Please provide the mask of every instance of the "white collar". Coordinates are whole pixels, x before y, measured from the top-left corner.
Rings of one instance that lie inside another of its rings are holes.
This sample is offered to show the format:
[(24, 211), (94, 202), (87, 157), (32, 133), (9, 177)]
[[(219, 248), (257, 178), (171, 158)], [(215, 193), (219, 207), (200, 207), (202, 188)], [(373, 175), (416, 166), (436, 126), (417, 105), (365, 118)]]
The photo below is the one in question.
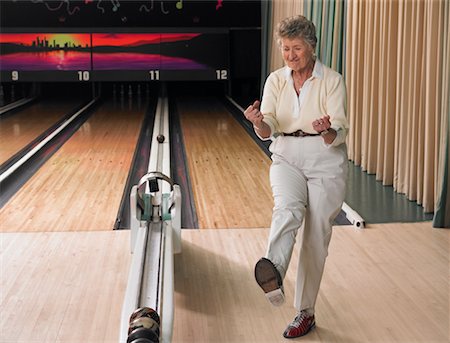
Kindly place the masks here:
[[(318, 78), (323, 79), (324, 69), (324, 67), (322, 63), (317, 59), (316, 59), (314, 67), (312, 73), (312, 77), (314, 78)], [(285, 66), (284, 74), (286, 79), (287, 80), (292, 79), (292, 69), (287, 66)]]

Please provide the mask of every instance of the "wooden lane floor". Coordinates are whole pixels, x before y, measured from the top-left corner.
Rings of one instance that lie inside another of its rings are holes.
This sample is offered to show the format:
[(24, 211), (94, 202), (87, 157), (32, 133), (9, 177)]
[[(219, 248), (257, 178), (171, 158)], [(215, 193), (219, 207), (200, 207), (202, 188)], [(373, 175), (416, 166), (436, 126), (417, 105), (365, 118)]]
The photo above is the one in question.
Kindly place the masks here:
[(111, 101), (100, 107), (64, 145), (38, 171), (10, 200), (0, 211), (0, 230), (4, 232), (37, 231), (72, 231), (95, 230), (112, 230), (115, 221), (134, 152), (146, 106), (140, 102), (115, 102)]
[(0, 285), (1, 289), (0, 296), (1, 319), (0, 324), (0, 342), (31, 343), (63, 343), (87, 343), (118, 342), (120, 319), (131, 256), (129, 248), (129, 230), (117, 230), (115, 231), (80, 232), (0, 233), (1, 248), (0, 253), (1, 266)]
[(18, 112), (8, 115), (8, 114), (0, 116), (0, 164), (3, 163), (31, 142), (60, 119), (66, 114), (82, 102), (72, 100), (70, 101), (46, 100), (30, 106)]
[[(323, 279), (316, 306), (316, 328), (307, 335), (298, 340), (304, 343), (360, 343), (364, 342), (391, 343), (419, 342), (424, 343), (449, 343), (449, 256), (450, 230), (433, 229), (430, 222), (401, 224), (376, 224), (362, 230), (347, 226), (335, 226)], [(293, 299), (298, 253), (295, 248), (285, 281), (286, 303), (280, 307), (271, 306), (254, 280), (253, 269), (256, 262), (265, 251), (268, 229), (211, 230), (183, 230), (182, 254), (175, 256), (175, 317), (173, 343), (265, 343), (288, 342), (281, 336), (287, 325), (294, 317)]]
[(177, 97), (177, 108), (180, 119), (197, 214), (200, 228), (245, 228), (266, 227), (270, 226), (273, 203), (271, 190), (269, 182), (269, 172), (270, 160), (226, 109), (222, 103), (216, 97), (185, 98)]

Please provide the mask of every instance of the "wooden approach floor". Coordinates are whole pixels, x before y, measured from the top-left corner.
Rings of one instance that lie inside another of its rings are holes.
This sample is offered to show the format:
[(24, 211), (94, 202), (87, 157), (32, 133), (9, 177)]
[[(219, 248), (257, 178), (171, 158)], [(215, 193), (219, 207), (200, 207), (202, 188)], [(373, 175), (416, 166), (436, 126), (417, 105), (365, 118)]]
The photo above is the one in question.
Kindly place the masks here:
[[(432, 229), (430, 222), (425, 223), (376, 225), (362, 231), (346, 226), (335, 227), (323, 281), (316, 308), (316, 329), (297, 341), (306, 342), (360, 343), (365, 342), (440, 343), (449, 342), (449, 230)], [(183, 232), (183, 253), (176, 259), (176, 318), (174, 342), (219, 343), (238, 343), (286, 342), (281, 333), (296, 314), (292, 306), (297, 254), (295, 252), (285, 283), (287, 302), (280, 308), (275, 308), (268, 304), (253, 278), (253, 265), (264, 252), (268, 230), (256, 230), (210, 231), (195, 231)]]
[(1, 271), (0, 298), (1, 317), (0, 324), (0, 343), (26, 342), (33, 343), (56, 342), (84, 343), (105, 342), (118, 342), (118, 332), (122, 302), (128, 277), (128, 270), (131, 257), (129, 250), (128, 231), (97, 232), (51, 232), (29, 233), (0, 233), (1, 248), (0, 257)]
[[(449, 343), (449, 266), (450, 230), (431, 229), (431, 222), (409, 224), (380, 224), (361, 230), (345, 226), (335, 227), (329, 255), (316, 310), (317, 328), (308, 335), (295, 341), (303, 342), (358, 343), (368, 342), (387, 343)], [(111, 231), (107, 232), (77, 232), (1, 233), (0, 343), (31, 343), (35, 342), (84, 343), (118, 342), (120, 314), (130, 261), (128, 231)], [(183, 252), (175, 258), (176, 277), (174, 343), (259, 343), (289, 342), (280, 335), (295, 313), (292, 304), (297, 253), (295, 252), (285, 283), (287, 302), (282, 308), (273, 308), (268, 304), (253, 278), (253, 265), (264, 252), (268, 229), (212, 229), (208, 230), (183, 230)]]

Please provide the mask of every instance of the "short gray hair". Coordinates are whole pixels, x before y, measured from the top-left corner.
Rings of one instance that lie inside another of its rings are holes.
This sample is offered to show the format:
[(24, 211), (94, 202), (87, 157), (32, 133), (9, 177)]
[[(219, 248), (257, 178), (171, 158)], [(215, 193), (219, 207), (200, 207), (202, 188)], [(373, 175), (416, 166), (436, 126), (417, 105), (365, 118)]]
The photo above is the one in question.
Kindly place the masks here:
[(301, 15), (297, 15), (295, 16), (286, 18), (281, 21), (277, 26), (276, 33), (275, 33), (278, 44), (281, 44), (281, 39), (284, 38), (294, 39), (295, 38), (301, 38), (314, 49), (315, 49), (317, 42), (316, 31), (314, 23), (305, 17)]

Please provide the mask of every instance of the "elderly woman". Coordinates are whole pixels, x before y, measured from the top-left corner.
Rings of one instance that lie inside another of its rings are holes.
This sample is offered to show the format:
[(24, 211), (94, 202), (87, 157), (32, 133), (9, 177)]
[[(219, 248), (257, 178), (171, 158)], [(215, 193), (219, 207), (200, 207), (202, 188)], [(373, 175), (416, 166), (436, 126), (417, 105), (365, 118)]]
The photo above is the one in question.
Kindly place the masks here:
[(314, 311), (332, 231), (332, 223), (343, 203), (346, 189), (347, 159), (345, 140), (348, 128), (346, 116), (346, 88), (341, 75), (322, 64), (316, 57), (315, 50), (317, 41), (314, 24), (301, 15), (283, 20), (278, 26), (276, 34), (286, 66), (271, 73), (267, 78), (261, 103), (257, 100), (245, 110), (244, 115), (253, 125), (256, 133), (262, 140), (271, 139), (272, 164), (270, 170), (270, 179), (274, 200), (274, 206), (266, 256), (258, 261), (255, 267), (255, 279), (273, 305), (281, 305), (284, 301), (283, 281), (290, 261), (298, 230), (303, 225), (301, 245), (299, 256), (294, 307), (299, 312), (283, 334), (286, 338), (300, 337), (308, 333), (315, 325)]

